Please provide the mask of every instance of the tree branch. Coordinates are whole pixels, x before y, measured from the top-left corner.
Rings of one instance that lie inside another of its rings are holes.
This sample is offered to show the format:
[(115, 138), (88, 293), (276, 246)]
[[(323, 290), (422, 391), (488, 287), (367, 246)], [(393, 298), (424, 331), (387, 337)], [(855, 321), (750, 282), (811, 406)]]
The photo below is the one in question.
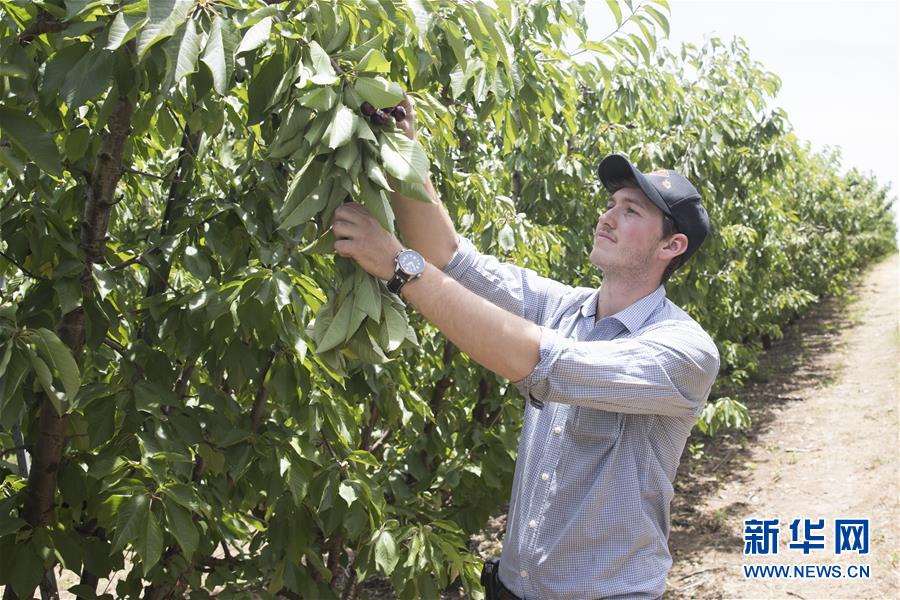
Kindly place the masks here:
[(277, 353), (271, 352), (265, 365), (261, 370), (259, 378), (258, 385), (253, 405), (250, 413), (251, 421), (251, 431), (256, 432), (259, 427), (268, 393), (264, 385), (265, 379)]
[[(189, 185), (193, 176), (195, 155), (202, 133), (191, 133), (190, 127), (186, 126), (182, 138), (177, 165), (177, 172), (169, 188), (166, 206), (160, 230), (160, 237), (164, 239), (170, 236), (175, 222), (183, 216), (186, 211), (188, 200)], [(170, 261), (162, 260), (160, 270), (149, 272), (149, 282), (146, 293), (146, 297), (152, 297), (165, 291), (168, 287), (168, 282), (171, 266)], [(151, 345), (149, 330), (146, 319), (141, 325), (138, 332), (138, 337)], [(162, 255), (161, 247), (156, 247), (148, 253), (155, 255)]]
[(22, 272), (27, 276), (37, 280), (49, 281), (49, 279), (45, 277), (32, 273), (23, 266), (9, 256), (5, 252), (0, 251), (0, 256), (18, 268)]

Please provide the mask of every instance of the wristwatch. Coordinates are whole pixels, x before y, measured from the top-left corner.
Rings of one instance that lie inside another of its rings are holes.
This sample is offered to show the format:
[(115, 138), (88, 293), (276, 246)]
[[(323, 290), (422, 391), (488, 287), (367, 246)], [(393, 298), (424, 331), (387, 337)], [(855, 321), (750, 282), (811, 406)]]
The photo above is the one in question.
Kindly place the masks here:
[(425, 260), (416, 250), (404, 249), (399, 252), (395, 258), (395, 269), (394, 276), (388, 281), (387, 286), (388, 290), (395, 294), (398, 294), (403, 285), (412, 279), (420, 277), (425, 269)]

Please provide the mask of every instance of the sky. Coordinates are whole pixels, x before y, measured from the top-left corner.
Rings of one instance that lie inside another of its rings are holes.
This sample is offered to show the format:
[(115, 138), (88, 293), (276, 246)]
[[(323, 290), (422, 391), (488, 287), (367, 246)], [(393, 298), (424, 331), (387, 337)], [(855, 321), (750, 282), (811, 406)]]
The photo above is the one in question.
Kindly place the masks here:
[[(797, 136), (810, 142), (815, 150), (830, 146), (841, 148), (843, 170), (854, 167), (864, 172), (873, 172), (881, 185), (892, 185), (891, 196), (900, 193), (900, 97), (898, 90), (900, 67), (900, 0), (787, 1), (757, 0), (669, 0), (671, 35), (667, 44), (674, 50), (684, 42), (701, 44), (708, 33), (729, 41), (736, 34), (746, 41), (752, 57), (781, 78), (782, 87), (773, 104), (785, 110)], [(600, 39), (616, 27), (605, 0), (587, 0), (588, 39)], [(900, 215), (900, 206), (895, 202), (895, 216)]]

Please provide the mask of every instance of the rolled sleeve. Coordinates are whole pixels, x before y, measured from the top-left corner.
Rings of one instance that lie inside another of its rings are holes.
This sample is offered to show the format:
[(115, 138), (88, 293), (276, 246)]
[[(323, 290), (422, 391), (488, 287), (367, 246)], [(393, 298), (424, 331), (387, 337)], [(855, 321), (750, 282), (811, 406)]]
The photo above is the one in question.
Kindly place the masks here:
[(679, 325), (655, 328), (636, 337), (604, 341), (579, 342), (564, 338), (556, 331), (542, 326), (539, 361), (534, 370), (525, 378), (514, 383), (524, 397), (539, 405), (548, 402), (571, 404), (612, 412), (677, 416), (697, 416), (708, 396), (719, 368), (719, 357), (715, 345), (703, 331)]
[(561, 283), (539, 275), (533, 270), (502, 262), (493, 256), (479, 253), (470, 240), (459, 235), (457, 251), (442, 271), (456, 280), (466, 288), (505, 310), (541, 325), (547, 316), (560, 304), (562, 300), (573, 288)]

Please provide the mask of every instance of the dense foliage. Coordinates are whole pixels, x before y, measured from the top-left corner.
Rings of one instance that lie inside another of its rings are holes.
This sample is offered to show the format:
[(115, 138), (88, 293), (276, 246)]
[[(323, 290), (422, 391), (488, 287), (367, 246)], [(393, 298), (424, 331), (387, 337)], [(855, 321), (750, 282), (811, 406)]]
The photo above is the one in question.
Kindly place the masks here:
[[(422, 179), (430, 172), (460, 231), (484, 250), (566, 281), (595, 287), (600, 279), (586, 259), (597, 209), (606, 202), (593, 171), (601, 155), (624, 151), (643, 168), (672, 166), (699, 184), (714, 225), (709, 241), (668, 286), (669, 295), (698, 319), (721, 345), (726, 385), (746, 380), (760, 348), (819, 295), (839, 292), (856, 269), (894, 247), (894, 229), (885, 190), (868, 176), (837, 173), (838, 157), (813, 153), (792, 135), (784, 112), (770, 108), (779, 80), (752, 61), (741, 42), (684, 48), (677, 57), (655, 46), (668, 27), (666, 1), (608, 3), (618, 27), (602, 41), (588, 41), (579, 2), (500, 0), (493, 4), (414, 1), (265, 2), (257, 0), (0, 0), (0, 453), (0, 584), (21, 596), (55, 585), (44, 573), (59, 564), (81, 576), (73, 593), (94, 598), (99, 580), (125, 568), (116, 596), (231, 595), (355, 597), (358, 582), (376, 573), (389, 578), (401, 598), (431, 597), (457, 579), (476, 596), (478, 564), (466, 541), (507, 498), (520, 422), (521, 399), (508, 383), (475, 365), (374, 280), (334, 254), (328, 224), (334, 209), (349, 198), (362, 202), (392, 229), (391, 182), (406, 195), (423, 198)], [(362, 101), (379, 108), (396, 105), (406, 90), (416, 99), (421, 145), (359, 116)], [(720, 397), (699, 422), (708, 431), (741, 421), (740, 404)]]

